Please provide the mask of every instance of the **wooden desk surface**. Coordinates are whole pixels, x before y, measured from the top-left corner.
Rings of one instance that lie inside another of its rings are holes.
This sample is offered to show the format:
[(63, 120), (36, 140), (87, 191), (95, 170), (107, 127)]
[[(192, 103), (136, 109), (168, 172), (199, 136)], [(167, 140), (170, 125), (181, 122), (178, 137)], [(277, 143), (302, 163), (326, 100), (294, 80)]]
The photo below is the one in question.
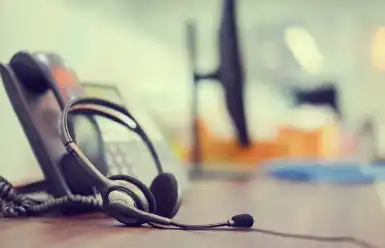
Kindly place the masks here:
[[(263, 177), (259, 177), (249, 182), (199, 182), (192, 186), (177, 217), (179, 221), (192, 224), (216, 222), (225, 220), (237, 213), (251, 213), (255, 218), (255, 227), (295, 233), (306, 233), (324, 236), (353, 236), (357, 238), (366, 240), (377, 247), (385, 247), (385, 212), (372, 186), (350, 186), (295, 184), (277, 181)], [(15, 219), (0, 220), (0, 247), (56, 248), (67, 247), (79, 248), (90, 247), (94, 248), (103, 247), (157, 247), (161, 248), (172, 247), (206, 247), (210, 248), (221, 247), (261, 247), (265, 248), (312, 247), (358, 247), (347, 243), (323, 243), (306, 240), (286, 239), (252, 232), (158, 230), (146, 227), (140, 228), (123, 228), (115, 221), (102, 217), (79, 216), (75, 218), (37, 218), (27, 220)]]

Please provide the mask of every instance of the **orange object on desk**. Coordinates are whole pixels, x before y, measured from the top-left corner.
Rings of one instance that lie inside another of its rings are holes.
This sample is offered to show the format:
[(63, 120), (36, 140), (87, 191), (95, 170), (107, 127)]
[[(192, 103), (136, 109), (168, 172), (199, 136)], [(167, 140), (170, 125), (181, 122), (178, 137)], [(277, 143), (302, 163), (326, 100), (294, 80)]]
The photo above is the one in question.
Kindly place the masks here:
[[(283, 146), (275, 141), (253, 141), (251, 145), (247, 147), (241, 147), (236, 139), (222, 139), (215, 137), (209, 129), (205, 125), (202, 120), (198, 120), (198, 132), (200, 144), (200, 151), (202, 162), (210, 164), (221, 163), (237, 164), (237, 166), (254, 167), (260, 162), (265, 160), (283, 156), (285, 153)], [(187, 159), (191, 158), (191, 152), (189, 150)]]
[[(335, 144), (338, 143), (338, 131), (335, 124), (329, 124), (313, 130), (302, 130), (298, 128), (286, 126), (278, 128), (278, 135), (276, 139), (260, 141), (253, 141), (249, 147), (241, 147), (236, 139), (226, 139), (215, 137), (200, 118), (198, 121), (198, 132), (200, 144), (200, 151), (202, 162), (208, 164), (217, 164), (219, 163), (234, 164), (248, 168), (255, 167), (262, 162), (267, 160), (281, 158), (331, 158), (337, 156)], [(191, 150), (185, 153), (185, 160), (190, 160), (191, 156)]]
[(339, 135), (337, 126), (332, 123), (323, 126), (319, 128), (312, 130), (302, 130), (297, 128), (291, 127), (283, 127), (279, 128), (277, 142), (281, 144), (286, 147), (286, 151), (287, 153), (285, 157), (294, 158), (335, 158), (338, 154)]
[(319, 131), (304, 131), (293, 128), (288, 127), (280, 128), (277, 140), (278, 144), (279, 143), (286, 147), (286, 157), (296, 158), (307, 157), (317, 157), (319, 152), (318, 151), (318, 140), (320, 135)]

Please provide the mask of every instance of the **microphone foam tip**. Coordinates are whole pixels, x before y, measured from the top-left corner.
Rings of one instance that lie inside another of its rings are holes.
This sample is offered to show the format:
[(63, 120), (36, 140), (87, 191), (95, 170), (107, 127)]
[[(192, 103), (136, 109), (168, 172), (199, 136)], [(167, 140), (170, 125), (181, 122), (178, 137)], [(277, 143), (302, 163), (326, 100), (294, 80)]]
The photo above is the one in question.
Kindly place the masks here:
[(235, 227), (245, 227), (249, 228), (253, 226), (254, 224), (254, 218), (249, 214), (239, 214), (241, 215), (236, 215), (232, 217), (233, 225)]

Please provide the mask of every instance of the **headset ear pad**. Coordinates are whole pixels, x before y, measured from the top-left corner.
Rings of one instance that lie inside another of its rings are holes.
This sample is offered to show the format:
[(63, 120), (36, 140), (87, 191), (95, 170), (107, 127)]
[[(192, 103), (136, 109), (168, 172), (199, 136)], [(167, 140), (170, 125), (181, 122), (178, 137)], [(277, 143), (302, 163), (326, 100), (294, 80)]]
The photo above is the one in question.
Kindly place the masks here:
[[(114, 180), (123, 181), (130, 183), (137, 187), (143, 194), (146, 199), (141, 199), (139, 192), (134, 193), (127, 188), (127, 193), (135, 200), (136, 206), (139, 210), (151, 213), (156, 213), (156, 202), (152, 194), (146, 185), (139, 180), (130, 176), (126, 175), (115, 175), (109, 177), (110, 180)], [(145, 221), (139, 219), (128, 217), (122, 209), (110, 208), (108, 197), (109, 192), (114, 191), (116, 186), (111, 187), (102, 192), (103, 204), (107, 211), (109, 215), (117, 220), (122, 223), (128, 226), (139, 226), (145, 223)], [(125, 186), (117, 186), (120, 190), (125, 191)], [(147, 210), (145, 204), (149, 203), (148, 204), (148, 208)], [(147, 203), (143, 202), (147, 200)]]
[(25, 88), (32, 92), (36, 94), (41, 94), (48, 90), (50, 85), (46, 76), (43, 72), (44, 69), (40, 66), (38, 61), (34, 57), (34, 56), (27, 52), (22, 51), (15, 54), (11, 59), (9, 64), (19, 80), (23, 84)]
[(156, 214), (168, 218), (173, 218), (179, 210), (180, 204), (180, 197), (179, 192), (178, 183), (174, 175), (167, 173), (161, 173), (154, 179), (150, 187), (151, 192), (155, 199), (157, 207), (156, 210)]
[[(143, 183), (139, 180), (133, 177), (126, 175), (114, 175), (107, 177), (111, 180), (115, 180), (126, 181), (131, 183), (138, 187), (142, 192), (146, 198), (148, 202), (149, 206), (149, 212), (151, 213), (155, 213), (157, 208), (156, 203), (156, 201), (149, 188)], [(142, 207), (139, 206), (140, 209), (143, 210)]]

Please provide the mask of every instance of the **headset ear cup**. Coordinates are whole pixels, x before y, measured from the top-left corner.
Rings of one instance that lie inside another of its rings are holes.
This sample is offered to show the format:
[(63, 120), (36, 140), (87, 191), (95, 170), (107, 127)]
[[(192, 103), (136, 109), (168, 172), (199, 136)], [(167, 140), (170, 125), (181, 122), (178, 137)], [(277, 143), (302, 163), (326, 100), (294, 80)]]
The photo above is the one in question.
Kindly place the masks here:
[(156, 214), (168, 218), (173, 218), (179, 210), (180, 204), (180, 197), (179, 192), (178, 183), (174, 175), (169, 173), (161, 173), (154, 179), (150, 187), (151, 192), (155, 199), (157, 206)]
[(148, 202), (149, 206), (149, 212), (151, 213), (155, 213), (157, 208), (155, 199), (149, 188), (143, 183), (139, 180), (133, 177), (126, 175), (114, 175), (109, 177), (110, 180), (117, 180), (126, 181), (131, 183), (138, 187), (143, 193), (145, 196)]

